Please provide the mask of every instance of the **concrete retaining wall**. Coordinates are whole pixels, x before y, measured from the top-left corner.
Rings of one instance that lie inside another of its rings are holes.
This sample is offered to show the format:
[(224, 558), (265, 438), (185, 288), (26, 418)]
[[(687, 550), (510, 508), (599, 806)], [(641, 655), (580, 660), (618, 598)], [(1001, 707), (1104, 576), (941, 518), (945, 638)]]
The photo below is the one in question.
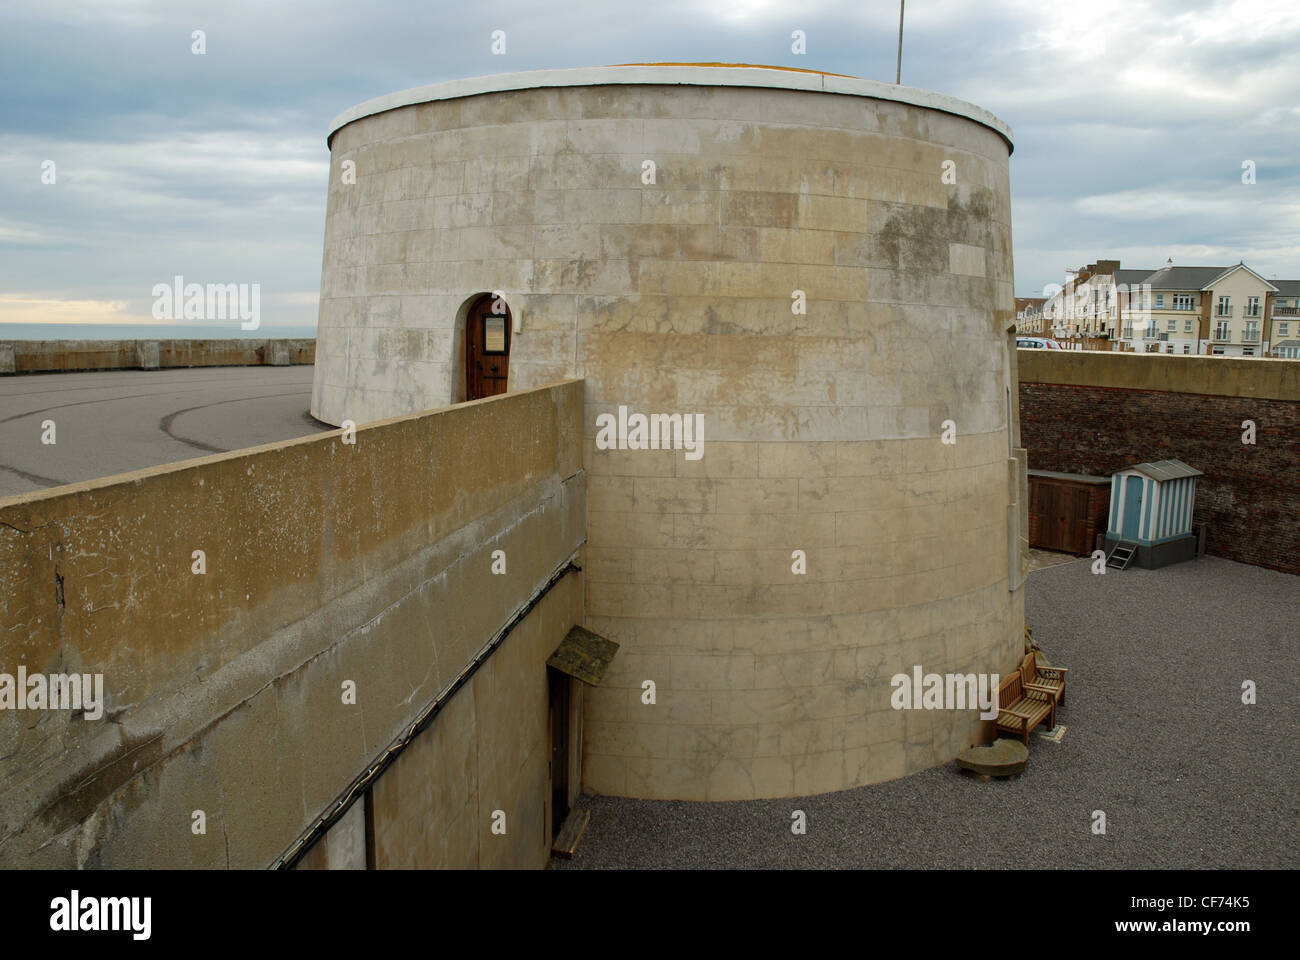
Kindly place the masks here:
[(0, 341), (0, 374), (125, 369), (152, 369), (176, 367), (272, 365), (314, 364), (316, 343), (314, 339), (171, 339), (167, 340), (88, 340)]
[[(581, 464), (582, 381), (568, 382), (360, 427), (352, 445), (338, 431), (0, 501), (0, 672), (103, 674), (106, 706), (101, 720), (67, 710), (0, 710), (0, 867), (264, 867), (275, 862), (332, 803), (580, 549), (585, 535), (585, 476)], [(582, 614), (582, 576), (570, 573), (557, 582), (419, 738), (421, 762), (391, 767), (403, 780), (376, 784), (374, 835), (389, 846), (406, 842), (401, 823), (461, 823), (454, 843), (416, 848), (402, 862), (411, 866), (541, 865), (547, 854), (546, 658)], [(508, 835), (492, 835), (478, 813), (506, 810)], [(449, 784), (443, 771), (473, 755), (472, 775)], [(491, 574), (492, 551), (506, 551), (507, 573)], [(195, 550), (204, 550), (206, 573), (195, 573)], [(207, 832), (194, 833), (194, 812), (202, 810)], [(346, 682), (355, 682), (355, 704), (343, 702)], [(357, 821), (357, 806), (335, 830)]]
[(1020, 349), (1018, 353), (1020, 383), (1041, 383), (1245, 398), (1260, 398), (1300, 402), (1300, 362), (1274, 359), (1081, 351), (1056, 351)]
[[(1106, 475), (1140, 462), (1178, 458), (1206, 474), (1198, 480), (1194, 522), (1208, 525), (1207, 553), (1300, 575), (1300, 485), (1295, 481), (1300, 469), (1300, 362), (1276, 359), (1019, 350), (1021, 431), (1032, 469)], [(1255, 443), (1242, 443), (1246, 420), (1254, 423)]]

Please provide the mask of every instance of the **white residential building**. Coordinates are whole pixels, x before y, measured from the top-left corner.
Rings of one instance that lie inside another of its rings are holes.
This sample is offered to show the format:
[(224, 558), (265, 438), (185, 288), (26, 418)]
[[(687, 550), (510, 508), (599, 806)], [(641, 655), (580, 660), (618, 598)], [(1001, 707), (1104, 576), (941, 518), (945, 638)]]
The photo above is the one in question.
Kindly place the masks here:
[(1268, 356), (1300, 360), (1300, 280), (1273, 280), (1273, 284), (1277, 289), (1277, 293), (1270, 297), (1268, 303), (1269, 322), (1268, 327)]
[(1265, 303), (1278, 289), (1243, 263), (1226, 267), (1185, 267), (1168, 264), (1142, 280), (1143, 293), (1129, 303), (1121, 320), (1120, 349), (1173, 354), (1206, 354), (1236, 356), (1265, 356), (1269, 350), (1265, 330)]
[(1121, 270), (1119, 261), (1100, 260), (1075, 271), (1068, 271), (1065, 286), (1052, 291), (1043, 309), (1044, 322), (1052, 336), (1067, 341), (1085, 342), (1118, 338), (1122, 301), (1131, 285), (1138, 284), (1151, 270)]
[(1269, 281), (1241, 262), (1230, 266), (1175, 266), (1170, 260), (1159, 270), (1121, 269), (1118, 261), (1101, 260), (1067, 273), (1065, 285), (1045, 292), (1050, 294), (1042, 308), (1042, 329), (1065, 344), (1106, 348), (1100, 341), (1109, 341), (1113, 350), (1186, 355), (1269, 356), (1300, 359), (1300, 281)]

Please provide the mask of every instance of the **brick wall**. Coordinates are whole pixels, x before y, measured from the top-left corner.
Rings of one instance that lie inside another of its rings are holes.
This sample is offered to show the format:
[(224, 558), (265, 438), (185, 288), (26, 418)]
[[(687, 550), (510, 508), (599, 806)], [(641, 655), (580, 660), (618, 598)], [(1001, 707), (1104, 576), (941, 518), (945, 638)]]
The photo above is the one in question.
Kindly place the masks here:
[[(1300, 575), (1300, 400), (1267, 399), (1023, 381), (1020, 385), (1021, 440), (1029, 452), (1029, 468), (1104, 475), (1139, 462), (1177, 458), (1205, 473), (1198, 481), (1195, 522), (1209, 525), (1207, 551), (1213, 555)], [(1256, 422), (1256, 445), (1242, 444), (1242, 421)]]

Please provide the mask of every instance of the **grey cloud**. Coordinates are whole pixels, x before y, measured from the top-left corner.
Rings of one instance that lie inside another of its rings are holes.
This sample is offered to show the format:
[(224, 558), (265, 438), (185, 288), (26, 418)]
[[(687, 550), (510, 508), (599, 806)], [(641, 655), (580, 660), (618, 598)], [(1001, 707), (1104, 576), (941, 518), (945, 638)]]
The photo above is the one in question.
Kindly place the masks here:
[[(403, 2), (124, 2), (112, 5), (47, 0), (7, 5), (0, 17), (0, 289), (79, 298), (132, 298), (175, 271), (207, 279), (257, 279), (268, 296), (314, 290), (319, 280), (329, 119), (355, 103), (395, 90), (457, 77), (531, 69), (653, 60), (720, 60), (804, 66), (886, 80), (893, 78), (897, 8), (893, 2), (729, 6), (712, 2), (431, 3)], [(1296, 132), (1300, 99), (1300, 24), (1281, 2), (1246, 5), (1247, 22), (1218, 33), (1229, 8), (1218, 2), (1091, 4), (1074, 10), (1002, 0), (936, 2), (910, 9), (904, 54), (904, 82), (975, 101), (1012, 125), (1018, 143), (1011, 165), (1017, 286), (1023, 296), (1059, 280), (1062, 267), (1124, 250), (1249, 246), (1261, 272), (1300, 277), (1300, 228), (1287, 212), (1300, 187)], [(1087, 198), (1122, 196), (1128, 191), (1161, 191), (1190, 201), (1137, 218)], [(1110, 57), (1095, 63), (1081, 53), (1080, 28), (1104, 27)], [(60, 161), (58, 187), (40, 184), (40, 161)], [(791, 55), (788, 34), (798, 27), (808, 35), (808, 56)], [(507, 30), (508, 56), (490, 56), (489, 34)], [(1183, 89), (1162, 87), (1157, 69), (1182, 71)], [(1258, 162), (1258, 184), (1240, 185), (1240, 162)], [(190, 54), (192, 29), (207, 31), (207, 55)], [(1192, 200), (1206, 197), (1228, 204), (1207, 217)], [(284, 304), (296, 320), (313, 319), (310, 303)]]

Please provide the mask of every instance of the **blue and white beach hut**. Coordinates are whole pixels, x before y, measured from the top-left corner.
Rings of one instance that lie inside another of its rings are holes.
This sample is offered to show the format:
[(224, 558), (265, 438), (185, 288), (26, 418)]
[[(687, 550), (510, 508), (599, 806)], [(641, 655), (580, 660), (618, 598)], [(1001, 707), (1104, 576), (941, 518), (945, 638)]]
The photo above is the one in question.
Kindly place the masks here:
[(1109, 521), (1106, 537), (1107, 565), (1122, 568), (1135, 561), (1138, 566), (1151, 569), (1194, 558), (1198, 541), (1192, 530), (1196, 480), (1203, 473), (1178, 460), (1164, 460), (1152, 463), (1141, 463), (1112, 475)]

